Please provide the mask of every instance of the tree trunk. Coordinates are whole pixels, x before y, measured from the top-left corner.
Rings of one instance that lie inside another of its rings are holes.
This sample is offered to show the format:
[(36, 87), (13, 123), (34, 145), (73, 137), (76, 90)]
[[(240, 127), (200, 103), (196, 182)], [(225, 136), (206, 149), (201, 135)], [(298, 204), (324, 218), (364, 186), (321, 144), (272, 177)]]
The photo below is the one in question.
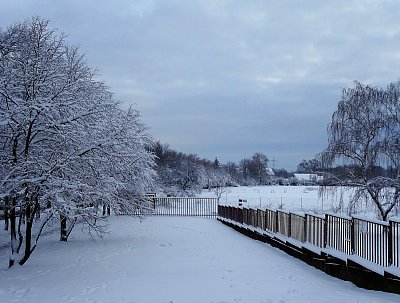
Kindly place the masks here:
[(32, 232), (33, 218), (34, 214), (32, 214), (32, 209), (30, 203), (28, 202), (26, 206), (25, 212), (26, 220), (25, 242), (25, 247), (24, 254), (23, 258), (19, 261), (19, 264), (22, 265), (28, 260), (31, 254), (32, 250), (31, 251), (32, 241)]
[(68, 220), (66, 216), (62, 214), (60, 214), (60, 241), (67, 241), (69, 237), (69, 236), (73, 229), (77, 221), (77, 217), (76, 219), (75, 217), (68, 228)]
[[(16, 244), (16, 213), (15, 209), (16, 205), (16, 198), (12, 198), (12, 205), (9, 212), (10, 230), (10, 235), (11, 251), (11, 255), (9, 261), (9, 268), (13, 266), (15, 262), (15, 258), (14, 253), (19, 249), (15, 248)], [(18, 247), (21, 245), (19, 243)]]
[(10, 228), (10, 233), (11, 239), (17, 240), (16, 239), (16, 200), (15, 196), (12, 200), (12, 204), (9, 212)]
[(5, 206), (4, 211), (4, 222), (5, 220), (4, 230), (7, 231), (9, 230), (9, 207), (10, 209), (9, 202), (9, 198), (7, 195), (4, 199)]
[(19, 218), (18, 227), (19, 243), (18, 241), (17, 253), (19, 253), (22, 246), (23, 240), (23, 236), (24, 238), (21, 228), (21, 226), (25, 216), (25, 211), (20, 211)]
[(22, 223), (25, 212), (21, 210), (20, 211), (19, 215), (18, 232), (19, 237), (18, 238), (18, 245), (16, 245), (16, 198), (13, 198), (13, 203), (10, 214), (11, 230), (10, 234), (11, 238), (11, 255), (9, 261), (9, 267), (13, 266), (15, 262), (15, 254), (19, 254), (24, 238), (21, 228)]
[(42, 221), (41, 225), (35, 238), (34, 242), (32, 242), (32, 232), (33, 220), (38, 210), (36, 206), (32, 209), (30, 204), (28, 204), (26, 208), (26, 213), (30, 215), (26, 218), (27, 225), (26, 223), (26, 227), (25, 251), (23, 258), (18, 262), (22, 266), (30, 257), (37, 246), (39, 238), (45, 227), (53, 215), (52, 213), (48, 214), (46, 219)]
[(109, 204), (103, 204), (103, 216), (110, 216), (111, 212), (111, 209)]
[(40, 206), (38, 196), (36, 196), (35, 199), (35, 207), (36, 219), (40, 219), (40, 214), (41, 216), (40, 211), (41, 213)]
[(60, 215), (60, 241), (67, 241), (68, 238), (67, 233), (67, 217), (65, 215), (61, 214)]

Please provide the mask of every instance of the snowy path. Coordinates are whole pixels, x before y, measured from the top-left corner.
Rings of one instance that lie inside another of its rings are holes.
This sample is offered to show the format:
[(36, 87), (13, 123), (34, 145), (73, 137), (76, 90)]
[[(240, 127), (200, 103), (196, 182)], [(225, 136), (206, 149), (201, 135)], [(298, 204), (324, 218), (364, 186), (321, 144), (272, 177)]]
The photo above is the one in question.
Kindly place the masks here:
[(391, 294), (360, 289), (350, 283), (333, 278), (278, 250), (260, 242), (254, 241), (211, 219), (151, 217), (142, 222), (128, 217), (112, 218), (111, 219), (111, 232), (103, 240), (87, 241), (88, 236), (81, 234), (79, 227), (72, 236), (69, 243), (61, 243), (57, 241), (57, 235), (45, 237), (30, 261), (22, 268), (16, 267), (11, 270), (5, 269), (7, 259), (4, 250), (0, 251), (0, 302), (85, 302), (172, 302), (177, 303), (202, 302), (250, 302), (280, 303), (293, 302), (355, 302), (370, 303), (400, 302), (400, 296)]

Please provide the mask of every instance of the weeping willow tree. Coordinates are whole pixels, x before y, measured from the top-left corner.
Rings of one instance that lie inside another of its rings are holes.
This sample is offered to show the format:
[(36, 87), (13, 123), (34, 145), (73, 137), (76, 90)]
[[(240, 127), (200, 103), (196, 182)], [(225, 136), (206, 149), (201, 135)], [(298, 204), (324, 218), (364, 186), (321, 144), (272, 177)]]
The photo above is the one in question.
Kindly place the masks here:
[[(352, 187), (352, 194), (350, 198), (350, 204), (355, 205), (368, 198), (375, 204), (380, 219), (387, 220), (388, 216), (394, 207), (399, 203), (400, 191), (399, 165), (400, 155), (400, 105), (399, 101), (400, 93), (400, 87), (399, 83), (390, 84), (386, 89), (364, 85), (356, 81), (354, 87), (343, 89), (342, 97), (328, 127), (328, 147), (318, 156), (323, 166), (331, 168), (339, 163), (346, 163), (346, 173), (339, 176), (330, 174), (331, 184)], [(334, 186), (334, 190), (339, 190), (339, 186)]]

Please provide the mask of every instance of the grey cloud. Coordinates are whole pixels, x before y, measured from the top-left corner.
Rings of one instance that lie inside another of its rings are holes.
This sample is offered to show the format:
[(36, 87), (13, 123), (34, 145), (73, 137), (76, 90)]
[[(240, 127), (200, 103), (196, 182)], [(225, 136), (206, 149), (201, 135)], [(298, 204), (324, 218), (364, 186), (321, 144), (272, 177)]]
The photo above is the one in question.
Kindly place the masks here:
[(217, 155), (222, 161), (239, 160), (257, 151), (262, 152), (278, 160), (278, 166), (293, 169), (303, 158), (310, 159), (326, 145), (326, 127), (340, 97), (341, 89), (352, 85), (354, 79), (382, 86), (397, 80), (400, 67), (400, 23), (398, 17), (400, 1), (352, 1), (348, 0), (332, 1), (227, 1), (139, 0), (97, 1), (3, 0), (0, 15), (0, 26), (4, 27), (13, 22), (27, 18), (35, 14), (52, 20), (52, 24), (68, 34), (70, 43), (79, 43), (89, 65), (98, 68), (100, 76), (110, 87), (116, 97), (126, 103), (134, 103), (141, 110), (144, 121), (150, 126), (153, 136), (177, 149), (213, 159)]

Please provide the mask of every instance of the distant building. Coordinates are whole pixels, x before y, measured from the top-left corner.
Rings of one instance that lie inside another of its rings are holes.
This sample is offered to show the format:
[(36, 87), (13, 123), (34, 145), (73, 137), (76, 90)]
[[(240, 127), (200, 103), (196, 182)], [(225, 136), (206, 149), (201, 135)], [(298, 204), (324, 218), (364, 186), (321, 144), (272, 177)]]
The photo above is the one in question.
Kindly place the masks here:
[(300, 173), (294, 173), (294, 177), (298, 180), (298, 184), (301, 185), (316, 185), (323, 181), (323, 176), (320, 176), (316, 174), (310, 173), (312, 174)]
[(267, 166), (266, 171), (266, 176), (265, 183), (263, 184), (268, 185), (273, 185), (274, 183), (275, 178), (275, 174), (272, 168), (268, 168)]
[(266, 168), (266, 172), (267, 176), (271, 176), (269, 177), (275, 176), (275, 174), (272, 168)]

